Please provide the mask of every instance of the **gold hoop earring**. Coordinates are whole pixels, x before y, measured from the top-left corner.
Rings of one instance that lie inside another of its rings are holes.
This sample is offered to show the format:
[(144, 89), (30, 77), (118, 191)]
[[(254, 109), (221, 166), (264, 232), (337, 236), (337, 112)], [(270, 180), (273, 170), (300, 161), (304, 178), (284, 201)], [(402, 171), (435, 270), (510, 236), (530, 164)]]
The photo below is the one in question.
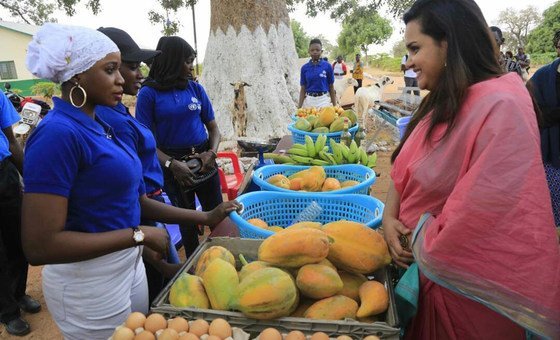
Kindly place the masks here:
[[(87, 100), (87, 94), (84, 88), (83, 88), (77, 83), (71, 88), (69, 96), (71, 104), (75, 107), (78, 108), (82, 108), (85, 104)], [(80, 89), (82, 93), (83, 97), (83, 101), (81, 105), (76, 105), (73, 100), (73, 92), (76, 88)]]

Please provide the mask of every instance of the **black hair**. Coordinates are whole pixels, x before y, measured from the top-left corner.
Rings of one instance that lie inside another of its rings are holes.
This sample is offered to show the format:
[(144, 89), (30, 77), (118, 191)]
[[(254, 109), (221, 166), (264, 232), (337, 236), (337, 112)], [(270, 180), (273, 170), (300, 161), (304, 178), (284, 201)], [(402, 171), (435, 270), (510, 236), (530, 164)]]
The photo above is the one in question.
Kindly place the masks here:
[(500, 41), (500, 44), (503, 44), (505, 41), (505, 37), (504, 39), (503, 34), (500, 28), (496, 26), (490, 26), (490, 30), (497, 33)]
[(184, 65), (185, 61), (196, 56), (195, 50), (182, 38), (174, 36), (168, 37), (161, 37), (159, 41), (156, 49), (163, 52), (153, 62), (151, 66), (148, 78), (145, 83), (146, 86), (150, 86), (158, 89), (165, 90), (176, 88), (185, 89), (189, 80), (183, 74)]
[(481, 11), (477, 4), (472, 0), (417, 0), (404, 15), (404, 22), (418, 21), (422, 33), (429, 36), (438, 43), (447, 42), (446, 65), (435, 88), (423, 99), (419, 107), (410, 120), (403, 138), (391, 157), (392, 162), (397, 157), (404, 143), (418, 123), (431, 112), (428, 131), (424, 141), (429, 141), (436, 126), (440, 124), (447, 124), (447, 129), (442, 138), (446, 138), (453, 129), (460, 109), (464, 101), (469, 87), (474, 84), (497, 76), (503, 73), (498, 60), (498, 48)]
[(317, 44), (321, 45), (322, 48), (322, 43), (320, 39), (316, 38), (312, 39), (311, 38), (309, 45), (310, 47), (313, 44)]

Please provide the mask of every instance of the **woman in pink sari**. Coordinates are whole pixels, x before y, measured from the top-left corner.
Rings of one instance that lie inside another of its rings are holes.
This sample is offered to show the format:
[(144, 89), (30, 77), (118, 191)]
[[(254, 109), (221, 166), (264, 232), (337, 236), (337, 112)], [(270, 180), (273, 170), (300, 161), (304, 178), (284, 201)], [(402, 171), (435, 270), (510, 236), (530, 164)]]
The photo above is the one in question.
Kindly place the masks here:
[[(537, 117), (531, 97), (517, 74), (502, 74), (497, 57), (498, 51), (480, 10), (473, 0), (417, 0), (404, 17), (406, 25), (405, 38), (409, 55), (407, 66), (417, 73), (420, 88), (430, 91), (412, 118), (403, 139), (393, 155), (392, 183), (388, 194), (383, 220), (383, 226), (392, 257), (398, 265), (405, 267), (415, 261), (420, 273), (420, 285), (417, 314), (406, 327), (405, 339), (523, 339), (530, 333), (553, 339), (560, 337), (560, 253), (541, 155)], [(408, 238), (412, 249), (404, 248), (403, 238)]]

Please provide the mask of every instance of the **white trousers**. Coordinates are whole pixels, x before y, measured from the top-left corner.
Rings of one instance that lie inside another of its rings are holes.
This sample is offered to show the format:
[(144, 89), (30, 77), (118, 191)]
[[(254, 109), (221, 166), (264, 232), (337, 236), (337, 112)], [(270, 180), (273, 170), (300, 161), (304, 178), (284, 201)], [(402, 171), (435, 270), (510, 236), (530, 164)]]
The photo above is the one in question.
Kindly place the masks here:
[(323, 107), (332, 106), (332, 103), (330, 98), (330, 94), (327, 92), (327, 93), (321, 96), (315, 97), (306, 95), (302, 107), (305, 108), (310, 107), (321, 108)]
[(43, 268), (43, 291), (47, 306), (53, 318), (63, 334), (64, 338), (68, 340), (100, 339), (105, 340), (111, 336), (115, 328), (123, 323), (131, 312), (136, 311), (148, 313), (148, 288), (144, 265), (142, 259), (142, 247), (135, 247), (113, 253), (90, 260), (66, 264), (48, 265)]

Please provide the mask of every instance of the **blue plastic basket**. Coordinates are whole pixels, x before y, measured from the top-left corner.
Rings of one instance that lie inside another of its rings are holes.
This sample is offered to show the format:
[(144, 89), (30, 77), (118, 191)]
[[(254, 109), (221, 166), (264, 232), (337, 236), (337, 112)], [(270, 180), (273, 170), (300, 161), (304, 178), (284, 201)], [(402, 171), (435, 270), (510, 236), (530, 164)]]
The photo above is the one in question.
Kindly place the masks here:
[(273, 232), (251, 225), (246, 221), (252, 218), (258, 218), (264, 220), (270, 226), (288, 227), (306, 207), (315, 202), (322, 208), (322, 212), (314, 221), (325, 224), (343, 219), (362, 223), (372, 228), (377, 228), (381, 223), (384, 205), (381, 201), (371, 196), (354, 194), (336, 195), (324, 195), (313, 193), (292, 193), (260, 191), (245, 194), (235, 198), (244, 208), (238, 213), (233, 211), (230, 215), (231, 220), (237, 225), (241, 238), (252, 238), (263, 239), (271, 236)]
[[(292, 139), (294, 144), (305, 144), (305, 136), (308, 135), (312, 138), (313, 142), (317, 141), (318, 136), (322, 134), (327, 136), (328, 139), (334, 139), (337, 143), (340, 142), (342, 131), (327, 133), (319, 133), (307, 132), (294, 128), (295, 123), (291, 123), (293, 124), (288, 125), (288, 130), (290, 130), (292, 134)], [(356, 124), (348, 129), (352, 136), (352, 138), (358, 129), (358, 124)], [(325, 144), (329, 147), (330, 152), (332, 152), (329, 141)]]
[[(353, 180), (361, 182), (354, 186), (326, 192), (315, 192), (318, 194), (343, 194), (347, 193), (362, 194), (369, 195), (369, 188), (375, 183), (376, 177), (374, 170), (363, 165), (351, 164), (345, 164), (347, 165), (327, 166), (324, 167), (325, 171), (327, 177), (335, 178), (341, 182), (348, 180)], [(271, 177), (278, 174), (289, 176), (295, 173), (309, 168), (311, 166), (280, 165), (270, 165), (261, 167), (254, 171), (252, 181), (263, 190), (266, 191), (297, 192), (292, 190), (281, 188), (271, 184), (267, 180)]]

